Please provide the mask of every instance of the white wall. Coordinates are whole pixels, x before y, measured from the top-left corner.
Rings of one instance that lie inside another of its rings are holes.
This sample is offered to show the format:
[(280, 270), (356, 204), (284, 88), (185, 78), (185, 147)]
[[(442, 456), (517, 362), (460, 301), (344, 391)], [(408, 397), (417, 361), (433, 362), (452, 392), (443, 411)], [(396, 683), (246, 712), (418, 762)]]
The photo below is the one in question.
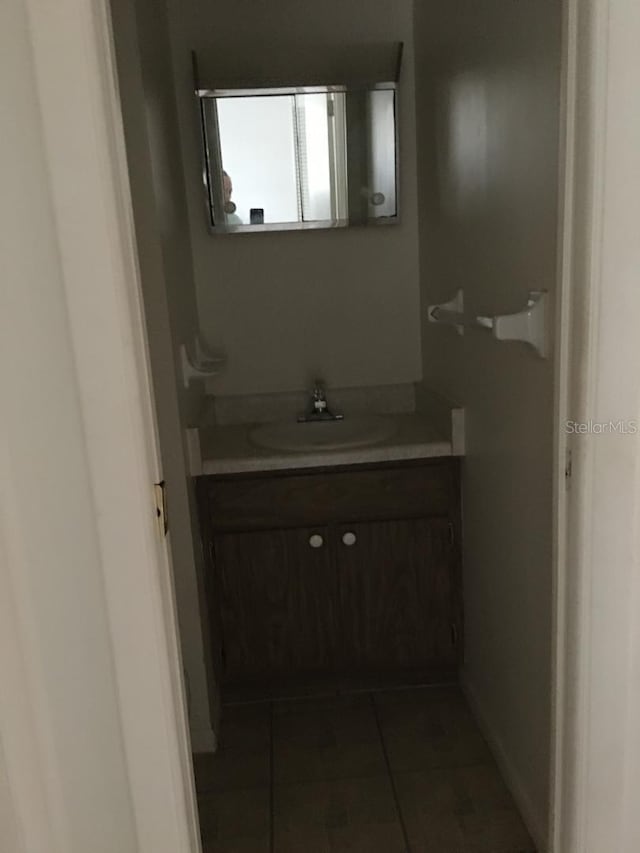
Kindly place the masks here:
[(191, 735), (195, 750), (214, 747), (210, 718), (216, 702), (207, 631), (207, 618), (202, 591), (203, 557), (192, 481), (188, 478), (185, 457), (185, 428), (195, 422), (203, 394), (201, 382), (185, 391), (180, 372), (179, 348), (181, 343), (191, 346), (198, 329), (195, 291), (182, 171), (166, 17), (152, 2), (141, 0), (132, 5), (124, 0), (113, 0), (112, 8), (134, 213), (164, 476), (167, 486), (169, 532), (182, 651), (187, 683)]
[[(355, 0), (351, 2), (303, 0), (283, 0), (277, 6), (242, 0), (233, 3), (170, 0), (169, 4), (188, 201), (200, 319), (206, 337), (211, 345), (224, 347), (229, 355), (229, 367), (212, 385), (220, 395), (306, 389), (313, 375), (322, 375), (330, 385), (342, 387), (405, 383), (421, 378), (420, 349), (415, 157), (415, 130), (411, 0)], [(190, 50), (214, 51), (218, 45), (236, 44), (239, 52), (247, 42), (301, 39), (335, 42), (404, 40), (406, 47), (400, 93), (401, 173), (400, 201), (402, 222), (398, 226), (344, 229), (336, 232), (214, 236), (207, 234), (201, 171), (200, 137), (194, 103)]]
[(22, 832), (19, 826), (6, 768), (2, 742), (0, 739), (0, 848), (15, 853), (20, 853), (24, 850), (22, 838)]
[[(522, 309), (529, 289), (548, 289), (553, 297), (556, 275), (557, 183), (561, 3), (532, 0), (456, 0), (434, 9), (420, 2), (416, 8), (417, 101), (419, 154), (421, 284), (424, 304), (443, 301), (463, 286), (469, 315), (508, 313)], [(552, 588), (552, 474), (553, 360), (541, 360), (522, 345), (499, 343), (482, 331), (468, 330), (464, 337), (424, 322), (423, 337), (425, 383), (466, 406), (467, 455), (463, 464), (464, 588), (466, 623), (465, 680), (497, 747), (531, 829), (544, 839), (548, 817)]]

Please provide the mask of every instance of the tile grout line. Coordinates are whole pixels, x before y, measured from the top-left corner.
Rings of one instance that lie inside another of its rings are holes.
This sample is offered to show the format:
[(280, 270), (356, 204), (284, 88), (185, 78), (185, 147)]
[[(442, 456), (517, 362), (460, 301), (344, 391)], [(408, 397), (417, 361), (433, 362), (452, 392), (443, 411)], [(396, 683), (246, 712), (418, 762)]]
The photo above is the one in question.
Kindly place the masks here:
[(397, 789), (392, 771), (376, 703), (374, 694), (370, 693), (370, 700), (380, 740), (384, 758), (388, 776), (391, 786), (395, 805), (403, 836), (406, 853), (411, 853), (411, 848)]
[(274, 704), (272, 700), (269, 703), (270, 712), (269, 723), (269, 732), (270, 754), (269, 763), (270, 767), (269, 774), (269, 846), (270, 853), (275, 853), (274, 804), (275, 795), (274, 788), (274, 780), (275, 776), (274, 769)]

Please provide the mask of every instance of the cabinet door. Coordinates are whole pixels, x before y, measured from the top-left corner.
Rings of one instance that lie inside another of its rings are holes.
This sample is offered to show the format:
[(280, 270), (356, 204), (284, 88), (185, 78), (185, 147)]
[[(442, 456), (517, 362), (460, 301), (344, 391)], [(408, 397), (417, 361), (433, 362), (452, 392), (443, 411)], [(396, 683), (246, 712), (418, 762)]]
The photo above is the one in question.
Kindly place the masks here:
[(216, 583), (212, 591), (220, 612), (223, 644), (223, 678), (225, 682), (254, 683), (283, 680), (329, 669), (334, 659), (336, 605), (337, 597), (335, 575), (329, 553), (328, 532), (326, 528), (312, 528), (220, 534), (214, 537)]
[(409, 668), (451, 667), (455, 665), (457, 639), (455, 590), (456, 560), (451, 540), (451, 529), (447, 520), (431, 518), (341, 525), (336, 531), (337, 564), (340, 591), (341, 657), (347, 668), (370, 671)]

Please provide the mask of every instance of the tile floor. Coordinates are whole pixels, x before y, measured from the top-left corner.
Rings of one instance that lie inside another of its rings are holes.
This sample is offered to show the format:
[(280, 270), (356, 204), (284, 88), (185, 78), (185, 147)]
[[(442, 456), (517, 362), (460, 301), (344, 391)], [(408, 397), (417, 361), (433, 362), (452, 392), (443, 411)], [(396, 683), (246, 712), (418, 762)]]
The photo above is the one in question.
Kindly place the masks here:
[(196, 755), (195, 766), (204, 853), (425, 853), (534, 853), (534, 847), (483, 739), (457, 686), (435, 687), (225, 706), (220, 749), (216, 755)]

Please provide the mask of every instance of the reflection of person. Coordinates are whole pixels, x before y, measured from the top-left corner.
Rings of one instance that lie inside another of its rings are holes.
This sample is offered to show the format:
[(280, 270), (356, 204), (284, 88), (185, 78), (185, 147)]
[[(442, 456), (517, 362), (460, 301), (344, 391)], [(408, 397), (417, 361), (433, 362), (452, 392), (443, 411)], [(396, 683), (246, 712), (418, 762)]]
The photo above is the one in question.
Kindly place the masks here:
[(238, 225), (243, 224), (241, 218), (237, 215), (235, 203), (230, 199), (233, 191), (233, 187), (231, 178), (226, 171), (223, 171), (223, 196), (226, 224), (233, 225)]

